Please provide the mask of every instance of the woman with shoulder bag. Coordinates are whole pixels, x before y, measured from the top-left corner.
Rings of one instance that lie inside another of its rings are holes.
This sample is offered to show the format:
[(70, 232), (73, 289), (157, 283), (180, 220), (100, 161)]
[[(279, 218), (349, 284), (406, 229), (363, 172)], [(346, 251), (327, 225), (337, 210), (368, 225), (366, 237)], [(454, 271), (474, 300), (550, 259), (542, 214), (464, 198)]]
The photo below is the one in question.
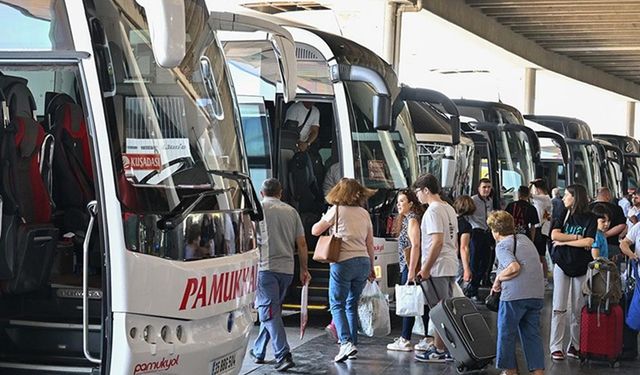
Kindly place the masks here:
[(319, 236), (337, 223), (337, 231), (334, 235), (341, 238), (340, 250), (338, 260), (330, 265), (329, 297), (330, 308), (340, 343), (340, 349), (334, 360), (339, 363), (357, 354), (357, 337), (358, 321), (357, 308), (359, 299), (367, 280), (375, 280), (373, 265), (374, 260), (373, 247), (373, 230), (370, 215), (362, 206), (376, 191), (363, 187), (356, 179), (343, 178), (327, 193), (326, 200), (332, 206), (322, 218), (312, 228), (312, 235)]
[(495, 211), (490, 214), (487, 220), (488, 225), (496, 242), (496, 257), (498, 261), (498, 273), (492, 288), (492, 294), (500, 293), (500, 298), (497, 323), (498, 331), (496, 367), (504, 370), (502, 374), (511, 375), (517, 374), (516, 348), (516, 338), (519, 334), (529, 371), (537, 375), (544, 374), (544, 352), (541, 331), (541, 312), (543, 307), (544, 289), (544, 283), (536, 247), (527, 235), (515, 234), (515, 226), (513, 217), (505, 211)]
[(583, 185), (568, 185), (562, 200), (566, 211), (563, 221), (554, 222), (551, 237), (554, 247), (552, 257), (555, 264), (553, 276), (554, 284), (550, 344), (551, 357), (555, 360), (565, 360), (563, 348), (569, 297), (571, 301), (571, 310), (570, 341), (566, 355), (575, 359), (579, 359), (579, 346), (581, 311), (584, 304), (584, 298), (582, 294), (582, 285), (585, 281), (589, 262), (592, 261), (591, 250), (597, 230), (597, 218), (589, 211), (587, 191)]
[[(393, 234), (398, 236), (398, 247), (399, 263), (401, 278), (400, 283), (403, 285), (410, 281), (415, 281), (416, 269), (419, 269), (420, 263), (419, 259), (421, 250), (420, 231), (420, 223), (425, 210), (422, 204), (418, 199), (414, 191), (408, 189), (404, 189), (398, 193), (397, 200), (398, 215), (394, 223)], [(412, 348), (410, 342), (415, 321), (415, 317), (403, 317), (402, 322), (402, 332), (401, 337), (397, 338), (394, 342), (387, 345), (388, 350), (398, 351), (427, 350), (429, 345), (425, 337)], [(426, 328), (428, 324), (428, 315), (422, 317)]]

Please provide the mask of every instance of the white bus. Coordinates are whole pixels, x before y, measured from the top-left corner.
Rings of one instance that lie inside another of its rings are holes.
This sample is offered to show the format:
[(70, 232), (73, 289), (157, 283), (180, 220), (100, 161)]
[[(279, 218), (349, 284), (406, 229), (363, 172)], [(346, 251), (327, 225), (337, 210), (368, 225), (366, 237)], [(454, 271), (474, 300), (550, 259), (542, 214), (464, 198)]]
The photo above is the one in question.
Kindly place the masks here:
[[(203, 0), (1, 0), (0, 5), (0, 29), (5, 37), (0, 40), (0, 199), (2, 210), (0, 245), (0, 374), (154, 374), (238, 374), (253, 323), (250, 312), (256, 286), (258, 255), (255, 226), (262, 213), (248, 174), (237, 103), (215, 27), (235, 29), (237, 19), (231, 14), (209, 12)], [(284, 81), (296, 76), (283, 67)], [(278, 48), (292, 54), (291, 42)]]
[[(285, 21), (276, 17), (268, 17), (274, 22), (278, 22), (292, 34), (295, 41), (298, 76), (297, 99), (304, 102), (311, 102), (319, 111), (319, 134), (308, 153), (312, 159), (313, 169), (312, 182), (299, 186), (289, 162), (294, 154), (297, 135), (287, 131), (285, 124), (288, 107), (282, 100), (280, 84), (274, 66), (274, 52), (262, 35), (223, 35), (224, 47), (240, 102), (250, 169), (256, 183), (262, 178), (275, 177), (284, 183), (286, 201), (298, 208), (308, 235), (310, 250), (314, 248), (316, 238), (310, 235), (310, 228), (326, 209), (323, 187), (327, 175), (355, 178), (369, 188), (377, 189), (378, 193), (368, 201), (368, 206), (374, 226), (375, 269), (381, 288), (390, 295), (399, 277), (397, 243), (391, 233), (397, 192), (411, 185), (418, 173), (415, 139), (408, 110), (403, 102), (397, 102), (400, 91), (395, 71), (376, 54), (354, 42), (345, 38)], [(328, 307), (328, 267), (310, 260), (310, 270), (313, 277), (310, 287), (309, 302), (312, 307), (320, 309)], [(290, 307), (294, 307), (299, 295), (296, 291), (301, 286), (293, 285), (290, 295)], [(398, 107), (396, 118), (392, 118), (393, 107)]]

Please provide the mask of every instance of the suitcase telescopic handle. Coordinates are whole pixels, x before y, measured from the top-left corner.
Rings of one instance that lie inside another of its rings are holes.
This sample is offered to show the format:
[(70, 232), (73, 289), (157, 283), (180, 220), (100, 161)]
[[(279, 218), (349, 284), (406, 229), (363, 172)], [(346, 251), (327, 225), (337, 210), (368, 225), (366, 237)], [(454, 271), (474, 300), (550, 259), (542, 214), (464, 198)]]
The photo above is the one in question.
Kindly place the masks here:
[[(434, 307), (429, 304), (429, 302), (427, 294), (425, 289), (423, 286), (422, 282), (425, 281), (422, 277), (418, 274), (415, 279), (416, 281), (420, 286), (424, 295), (426, 303), (429, 307), (430, 309)], [(432, 286), (433, 291), (438, 301), (442, 301), (438, 294), (437, 290), (433, 281), (432, 277), (430, 277), (426, 280), (429, 280)]]

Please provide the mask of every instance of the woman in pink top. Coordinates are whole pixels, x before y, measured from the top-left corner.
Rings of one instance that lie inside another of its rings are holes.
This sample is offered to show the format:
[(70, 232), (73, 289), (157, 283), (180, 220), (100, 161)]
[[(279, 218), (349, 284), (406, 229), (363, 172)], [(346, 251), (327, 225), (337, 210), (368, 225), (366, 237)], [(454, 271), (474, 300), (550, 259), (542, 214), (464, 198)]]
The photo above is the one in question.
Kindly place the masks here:
[(336, 362), (341, 362), (357, 354), (357, 330), (358, 326), (357, 309), (358, 300), (368, 278), (372, 280), (376, 278), (373, 269), (373, 233), (372, 224), (369, 213), (361, 206), (376, 192), (362, 186), (358, 181), (348, 178), (342, 178), (337, 185), (330, 190), (326, 197), (326, 201), (333, 206), (327, 212), (312, 228), (312, 234), (318, 236), (334, 226), (337, 217), (338, 229), (336, 235), (342, 238), (341, 250), (338, 262), (330, 264), (329, 298), (332, 317), (337, 331), (340, 344), (340, 351), (334, 358)]

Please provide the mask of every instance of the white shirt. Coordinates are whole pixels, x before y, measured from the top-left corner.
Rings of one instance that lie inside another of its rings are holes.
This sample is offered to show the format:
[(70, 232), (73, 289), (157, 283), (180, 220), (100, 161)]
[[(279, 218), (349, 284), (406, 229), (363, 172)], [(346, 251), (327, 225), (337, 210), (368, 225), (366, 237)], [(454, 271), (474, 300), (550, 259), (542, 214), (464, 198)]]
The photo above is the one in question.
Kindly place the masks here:
[(458, 271), (457, 244), (457, 237), (458, 229), (457, 216), (454, 209), (446, 203), (435, 202), (430, 204), (422, 219), (421, 226), (422, 242), (421, 246), (422, 254), (422, 264), (424, 265), (428, 258), (432, 242), (432, 235), (436, 233), (443, 233), (443, 243), (441, 251), (438, 257), (432, 267), (430, 273), (433, 277), (456, 276)]
[[(531, 195), (531, 202), (536, 209), (538, 213), (538, 217), (542, 234), (546, 236), (550, 236), (551, 226), (551, 221), (547, 218), (550, 218), (552, 213), (553, 207), (551, 199), (548, 195), (544, 194), (538, 195)], [(546, 215), (547, 219), (544, 219)]]
[(637, 223), (630, 229), (626, 236), (626, 238), (635, 244), (635, 251), (636, 255), (640, 256), (640, 225)]
[[(291, 105), (287, 111), (286, 118), (285, 120), (292, 120), (297, 122), (300, 130), (300, 140), (305, 142), (307, 141), (312, 127), (319, 127), (319, 118), (320, 116), (319, 111), (314, 105), (310, 110), (306, 108), (302, 102), (296, 102), (295, 104)], [(311, 112), (307, 118), (309, 111)]]
[(631, 207), (631, 203), (625, 196), (618, 201), (618, 205), (623, 209), (623, 214), (624, 212), (625, 217), (628, 217), (628, 212)]
[(339, 182), (342, 177), (342, 173), (341, 172), (339, 163), (333, 163), (330, 167), (325, 176), (323, 183), (323, 192), (326, 196), (331, 189)]
[(637, 216), (640, 212), (640, 208), (638, 208), (634, 206), (633, 206), (629, 208), (629, 209), (626, 216), (627, 218), (627, 225), (629, 230), (631, 229), (634, 224), (628, 219), (631, 217)]

